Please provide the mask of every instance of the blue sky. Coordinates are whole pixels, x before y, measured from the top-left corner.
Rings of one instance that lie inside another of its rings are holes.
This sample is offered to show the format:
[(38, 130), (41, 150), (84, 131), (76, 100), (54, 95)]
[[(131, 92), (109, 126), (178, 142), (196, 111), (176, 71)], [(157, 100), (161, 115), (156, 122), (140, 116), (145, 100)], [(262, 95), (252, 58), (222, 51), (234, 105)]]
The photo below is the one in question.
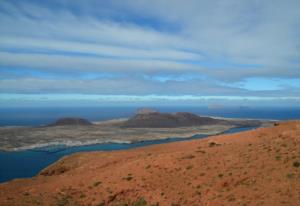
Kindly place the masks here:
[(0, 106), (15, 106), (66, 105), (147, 104), (176, 104), (209, 105), (213, 104), (228, 105), (263, 105), (296, 106), (300, 103), (300, 0), (267, 0), (263, 1), (253, 0), (217, 0), (213, 1), (193, 0), (182, 1), (178, 0), (125, 0), (121, 1), (83, 0), (72, 1), (68, 0), (1, 0), (0, 5)]

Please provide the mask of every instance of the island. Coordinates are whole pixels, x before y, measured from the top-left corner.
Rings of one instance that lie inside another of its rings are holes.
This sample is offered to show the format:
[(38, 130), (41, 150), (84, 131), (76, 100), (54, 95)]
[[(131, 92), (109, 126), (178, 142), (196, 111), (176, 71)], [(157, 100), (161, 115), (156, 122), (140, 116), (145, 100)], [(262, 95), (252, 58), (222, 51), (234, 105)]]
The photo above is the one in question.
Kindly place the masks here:
[(187, 138), (197, 134), (208, 135), (213, 135), (220, 134), (232, 128), (245, 127), (257, 127), (270, 124), (270, 121), (254, 120), (216, 118), (200, 116), (187, 112), (167, 113), (163, 113), (152, 110), (143, 110), (138, 112), (133, 116), (127, 119), (116, 119), (104, 121), (94, 122), (78, 117), (65, 117), (57, 120), (51, 124), (37, 127), (0, 127), (0, 150), (7, 151), (23, 150), (56, 145), (76, 146), (110, 142), (113, 143), (130, 143), (151, 140), (157, 140), (175, 137), (182, 138)]

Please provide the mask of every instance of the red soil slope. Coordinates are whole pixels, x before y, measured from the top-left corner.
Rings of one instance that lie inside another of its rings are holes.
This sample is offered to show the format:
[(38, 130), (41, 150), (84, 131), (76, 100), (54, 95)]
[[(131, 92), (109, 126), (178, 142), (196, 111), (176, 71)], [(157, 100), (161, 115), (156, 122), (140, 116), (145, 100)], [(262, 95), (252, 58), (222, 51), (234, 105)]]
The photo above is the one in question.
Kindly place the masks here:
[(165, 206), (186, 205), (190, 206), (195, 205), (270, 205), (274, 206), (279, 205), (300, 206), (300, 121), (282, 123), (271, 128), (261, 128), (256, 130), (230, 135), (223, 135), (200, 140), (158, 145), (126, 151), (81, 153), (66, 157), (42, 171), (40, 175), (30, 179), (21, 179), (2, 184), (0, 184), (0, 206), (20, 205), (24, 206), (45, 205), (54, 206), (75, 205), (89, 205), (93, 206), (108, 205), (160, 205)]

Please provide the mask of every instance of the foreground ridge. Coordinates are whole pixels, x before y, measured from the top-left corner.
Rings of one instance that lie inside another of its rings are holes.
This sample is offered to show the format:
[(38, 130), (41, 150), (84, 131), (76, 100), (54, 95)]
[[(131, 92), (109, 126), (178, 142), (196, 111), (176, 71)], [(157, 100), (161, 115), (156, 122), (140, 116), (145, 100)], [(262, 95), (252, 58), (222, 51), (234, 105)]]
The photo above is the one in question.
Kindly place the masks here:
[(152, 146), (124, 151), (78, 153), (64, 158), (40, 172), (39, 176), (29, 179), (20, 179), (0, 184), (0, 206), (31, 205), (66, 205), (89, 205), (93, 206), (108, 205), (239, 205), (300, 205), (300, 121), (280, 122), (271, 128), (261, 128), (254, 130), (235, 134), (210, 137), (206, 139), (172, 143)]

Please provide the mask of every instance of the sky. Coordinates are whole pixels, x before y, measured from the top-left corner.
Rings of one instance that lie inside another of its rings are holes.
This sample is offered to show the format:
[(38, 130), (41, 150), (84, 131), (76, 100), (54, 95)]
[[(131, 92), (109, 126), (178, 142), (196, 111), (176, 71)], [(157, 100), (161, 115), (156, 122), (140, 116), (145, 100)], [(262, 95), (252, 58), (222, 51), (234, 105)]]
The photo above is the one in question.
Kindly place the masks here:
[(71, 106), (100, 105), (186, 105), (283, 106), (289, 107), (300, 105), (300, 0), (294, 0), (162, 0), (30, 0), (0, 0), (0, 107), (15, 106), (51, 106), (67, 105)]

